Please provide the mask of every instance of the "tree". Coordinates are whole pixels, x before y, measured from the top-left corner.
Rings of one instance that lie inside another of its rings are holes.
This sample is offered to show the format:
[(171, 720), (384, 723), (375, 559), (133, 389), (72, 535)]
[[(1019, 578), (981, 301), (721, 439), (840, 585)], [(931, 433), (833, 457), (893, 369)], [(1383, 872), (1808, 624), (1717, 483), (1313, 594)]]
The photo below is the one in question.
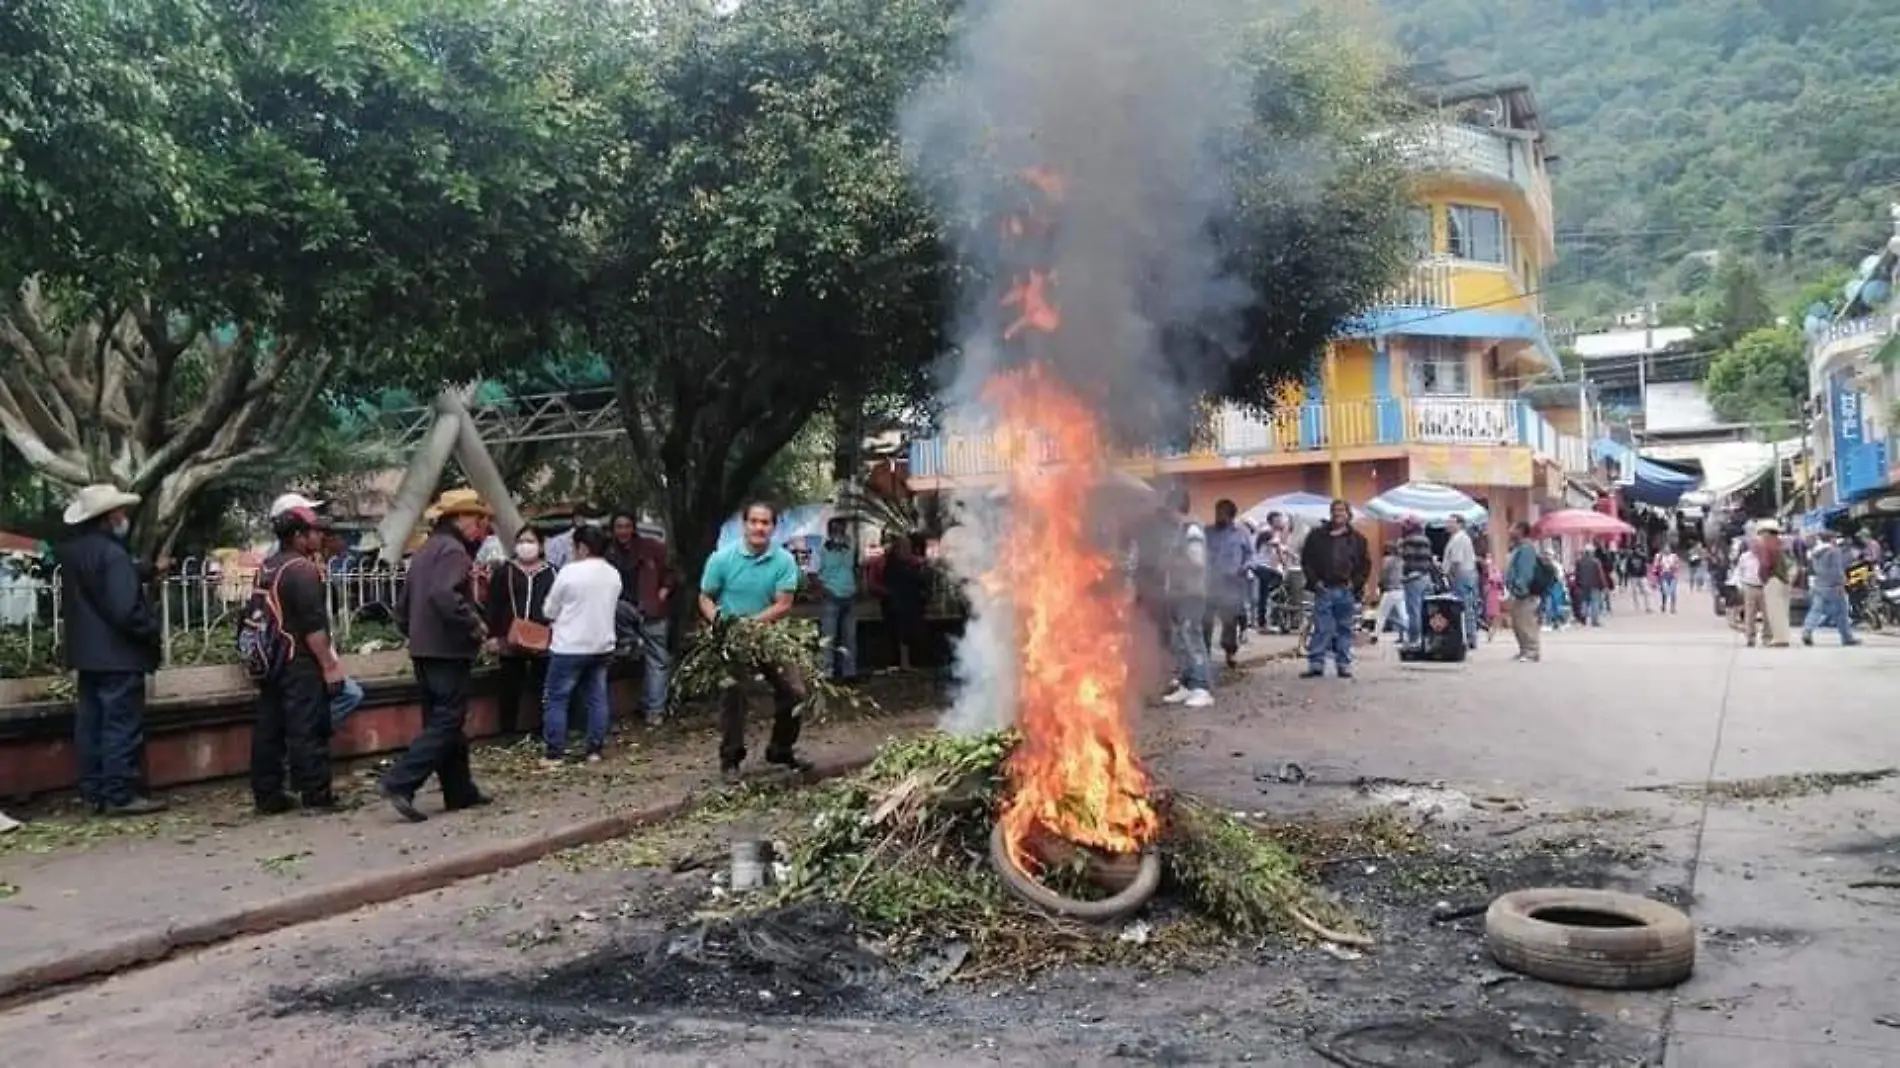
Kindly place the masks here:
[(1774, 325), (1775, 314), (1758, 273), (1752, 264), (1741, 258), (1730, 256), (1723, 259), (1702, 299), (1698, 314), (1698, 329), (1694, 344), (1700, 348), (1726, 349), (1751, 332)]
[(1785, 327), (1767, 327), (1748, 332), (1712, 361), (1705, 383), (1709, 403), (1722, 418), (1731, 422), (1768, 423), (1797, 418), (1808, 393), (1808, 371), (1805, 344), (1799, 332)]
[(0, 9), (0, 429), (37, 472), (69, 485), (109, 481), (144, 495), (137, 548), (153, 554), (176, 532), (192, 499), (239, 470), (253, 469), (299, 442), (328, 389), (411, 382), (423, 389), (474, 374), (537, 337), (538, 311), (574, 279), (575, 223), (598, 174), (592, 144), (564, 137), (593, 104), (572, 94), (563, 73), (584, 24), (554, 9), (487, 0), (378, 4), (363, 0), (321, 0), (262, 8), (203, 0), (23, 0)]

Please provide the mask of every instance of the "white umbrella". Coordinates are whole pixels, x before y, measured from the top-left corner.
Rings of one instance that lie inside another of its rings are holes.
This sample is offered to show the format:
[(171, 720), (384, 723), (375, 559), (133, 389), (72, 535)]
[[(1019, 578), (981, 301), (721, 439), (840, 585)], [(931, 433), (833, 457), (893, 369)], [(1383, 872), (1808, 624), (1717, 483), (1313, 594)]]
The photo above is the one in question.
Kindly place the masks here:
[(1367, 502), (1366, 510), (1383, 521), (1398, 522), (1414, 519), (1427, 524), (1441, 524), (1453, 516), (1462, 517), (1467, 523), (1483, 523), (1488, 515), (1487, 510), (1470, 497), (1452, 486), (1425, 482), (1410, 482), (1381, 494)]

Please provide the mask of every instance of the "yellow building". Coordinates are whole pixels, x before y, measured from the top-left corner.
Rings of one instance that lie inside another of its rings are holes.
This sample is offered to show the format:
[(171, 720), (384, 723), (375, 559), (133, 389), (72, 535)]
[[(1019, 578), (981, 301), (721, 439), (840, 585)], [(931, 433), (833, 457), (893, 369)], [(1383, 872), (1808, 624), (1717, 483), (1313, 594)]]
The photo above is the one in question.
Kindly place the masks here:
[[(1417, 251), (1416, 263), (1386, 301), (1343, 328), (1332, 358), (1331, 396), (1320, 382), (1261, 418), (1230, 406), (1210, 406), (1201, 440), (1187, 451), (1130, 462), (1134, 474), (1185, 476), (1195, 512), (1210, 512), (1214, 499), (1232, 498), (1244, 509), (1267, 497), (1294, 491), (1328, 493), (1335, 451), (1346, 496), (1357, 503), (1409, 481), (1446, 482), (1490, 501), (1494, 524), (1530, 517), (1562, 500), (1564, 473), (1585, 474), (1591, 465), (1582, 437), (1560, 432), (1518, 395), (1520, 385), (1558, 370), (1543, 324), (1541, 280), (1556, 256), (1547, 142), (1530, 88), (1520, 81), (1463, 82), (1456, 93), (1434, 93), (1430, 115), (1406, 140), (1404, 150), (1415, 178), (1411, 226)], [(985, 440), (952, 435), (912, 443), (909, 484), (924, 493), (995, 475), (999, 462)]]

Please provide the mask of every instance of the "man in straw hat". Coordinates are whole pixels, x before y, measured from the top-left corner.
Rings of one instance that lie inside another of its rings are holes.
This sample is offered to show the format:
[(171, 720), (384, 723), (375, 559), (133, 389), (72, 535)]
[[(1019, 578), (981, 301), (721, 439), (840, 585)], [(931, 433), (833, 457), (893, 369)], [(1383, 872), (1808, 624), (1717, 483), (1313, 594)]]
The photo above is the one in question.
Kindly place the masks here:
[(424, 708), (424, 729), (383, 777), (379, 791), (406, 820), (419, 823), (427, 818), (414, 804), (414, 796), (432, 774), (437, 777), (448, 812), (489, 803), (472, 779), (468, 741), (464, 731), (470, 675), (488, 632), (471, 591), (474, 555), (489, 533), (493, 511), (474, 490), (458, 489), (443, 493), (428, 512), (435, 517), (433, 530), (412, 558), (396, 610), (398, 624), (406, 635)]
[(137, 563), (126, 546), (131, 512), (142, 498), (107, 484), (94, 484), (81, 489), (64, 512), (64, 521), (74, 532), (57, 553), (60, 570), (66, 665), (77, 674), (76, 745), (82, 798), (94, 812), (112, 815), (144, 815), (164, 810), (165, 804), (140, 793), (146, 676), (159, 666), (161, 623), (148, 598)]

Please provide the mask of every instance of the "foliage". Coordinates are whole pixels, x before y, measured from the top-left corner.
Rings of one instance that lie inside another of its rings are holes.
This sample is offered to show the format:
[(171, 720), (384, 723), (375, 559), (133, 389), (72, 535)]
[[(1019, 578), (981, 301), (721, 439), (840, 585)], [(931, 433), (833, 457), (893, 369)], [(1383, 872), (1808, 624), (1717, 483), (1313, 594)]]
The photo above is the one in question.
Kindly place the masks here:
[(1900, 146), (1887, 134), (1900, 104), (1900, 55), (1887, 43), (1900, 37), (1900, 6), (1873, 0), (1381, 0), (1405, 48), (1419, 62), (1443, 65), (1446, 76), (1527, 73), (1563, 161), (1554, 183), (1563, 252), (1550, 297), (1560, 313), (1580, 311), (1594, 294), (1614, 293), (1615, 311), (1635, 298), (1695, 289), (1670, 281), (1693, 252), (1730, 247), (1777, 264), (1777, 271), (1799, 278), (1860, 257), (1887, 234), (1887, 208), (1900, 167)]
[(671, 677), (671, 701), (676, 707), (692, 700), (719, 695), (732, 687), (750, 684), (774, 668), (790, 668), (804, 680), (808, 696), (801, 714), (814, 719), (823, 716), (833, 700), (855, 705), (868, 700), (832, 681), (826, 668), (827, 646), (815, 621), (792, 616), (770, 623), (723, 617), (698, 629), (681, 654)]
[(1808, 391), (1808, 367), (1804, 341), (1799, 333), (1789, 328), (1769, 327), (1748, 332), (1712, 361), (1705, 385), (1710, 404), (1723, 419), (1736, 422), (1770, 422), (1798, 418)]
[(1738, 257), (1727, 257), (1721, 264), (1698, 304), (1697, 335), (1693, 343), (1700, 348), (1728, 349), (1746, 334), (1774, 325), (1775, 314), (1758, 272), (1752, 264)]
[(535, 334), (540, 311), (571, 278), (572, 225), (598, 168), (564, 132), (585, 110), (561, 71), (575, 31), (556, 9), (490, 0), (387, 3), (329, 0), (264, 8), (200, 0), (24, 0), (0, 11), (0, 398), (0, 429), (38, 471), (65, 484), (112, 480), (147, 496), (136, 538), (149, 554), (176, 530), (190, 501), (214, 484), (290, 448), (328, 385), (416, 383), (424, 388), (471, 373)]
[[(64, 674), (59, 634), (40, 624), (30, 640), (25, 628), (0, 628), (0, 678), (27, 678)], [(179, 627), (173, 629), (170, 656), (165, 666), (175, 668), (237, 664), (236, 645), (237, 630), (234, 622), (220, 622), (207, 627)], [(345, 654), (372, 645), (379, 649), (396, 649), (405, 646), (405, 640), (392, 624), (354, 622), (351, 627), (348, 642), (338, 641)]]
[(849, 907), (870, 933), (907, 957), (950, 940), (968, 943), (974, 963), (962, 975), (1022, 974), (1066, 960), (1139, 960), (1152, 967), (1201, 948), (1291, 929), (1316, 931), (1315, 915), (1342, 923), (1335, 908), (1318, 899), (1306, 882), (1304, 868), (1282, 846), (1225, 813), (1188, 798), (1169, 798), (1169, 823), (1162, 847), (1174, 900), (1158, 907), (1169, 921), (1139, 950), (1104, 931), (1044, 917), (1012, 897), (989, 866), (987, 842), (994, 812), (1005, 792), (1004, 764), (1017, 739), (1009, 731), (966, 737), (937, 734), (887, 745), (868, 769), (827, 789), (809, 830), (793, 845), (789, 877), (769, 907), (819, 902)]

